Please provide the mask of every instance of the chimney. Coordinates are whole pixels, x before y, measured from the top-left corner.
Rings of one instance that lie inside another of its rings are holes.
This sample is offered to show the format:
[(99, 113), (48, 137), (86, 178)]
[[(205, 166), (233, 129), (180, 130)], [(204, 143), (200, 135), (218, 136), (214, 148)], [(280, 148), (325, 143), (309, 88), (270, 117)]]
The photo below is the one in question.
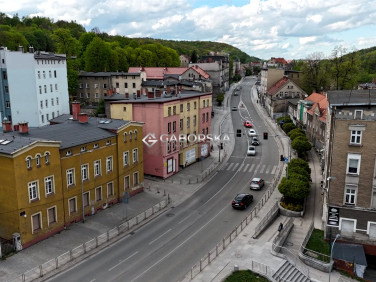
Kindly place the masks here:
[(149, 92), (147, 93), (148, 99), (154, 99), (154, 93), (153, 92)]
[(140, 99), (141, 97), (141, 95), (140, 90), (137, 90), (137, 98)]
[(29, 53), (34, 53), (34, 47), (33, 46), (29, 46)]
[(73, 120), (77, 120), (78, 119), (78, 115), (80, 112), (80, 102), (76, 101), (72, 102), (72, 112)]
[(23, 123), (19, 123), (19, 132), (23, 134), (27, 134), (28, 132), (28, 122), (21, 122)]
[(18, 47), (18, 51), (19, 51), (23, 53), (24, 51), (24, 47), (20, 45)]
[(12, 125), (11, 121), (6, 120), (2, 122), (3, 130), (4, 133), (9, 132), (13, 131), (12, 130)]
[(19, 124), (15, 124), (14, 127), (14, 131), (19, 131)]
[(78, 115), (78, 119), (79, 123), (88, 123), (88, 117), (86, 113), (79, 113)]
[(161, 98), (161, 90), (157, 89), (159, 90), (156, 90), (156, 98)]

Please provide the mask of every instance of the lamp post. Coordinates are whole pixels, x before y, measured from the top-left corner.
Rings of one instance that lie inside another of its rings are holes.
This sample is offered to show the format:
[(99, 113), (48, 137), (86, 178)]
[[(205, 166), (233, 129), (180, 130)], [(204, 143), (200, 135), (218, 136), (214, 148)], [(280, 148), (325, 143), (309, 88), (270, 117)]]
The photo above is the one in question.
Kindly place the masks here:
[[(288, 138), (289, 142), (288, 151), (288, 159), (287, 163), (291, 161), (291, 148), (290, 150), (291, 144), (291, 139), (287, 136), (274, 135), (276, 136), (274, 137), (278, 137), (282, 139), (283, 138)], [(288, 180), (288, 167), (287, 165), (286, 173), (286, 177)]]
[(332, 264), (333, 256), (333, 250), (335, 242), (340, 236), (340, 234), (337, 234), (332, 244), (330, 256), (330, 264), (329, 273), (329, 277), (328, 281), (330, 282), (330, 278), (332, 267), (331, 262)]

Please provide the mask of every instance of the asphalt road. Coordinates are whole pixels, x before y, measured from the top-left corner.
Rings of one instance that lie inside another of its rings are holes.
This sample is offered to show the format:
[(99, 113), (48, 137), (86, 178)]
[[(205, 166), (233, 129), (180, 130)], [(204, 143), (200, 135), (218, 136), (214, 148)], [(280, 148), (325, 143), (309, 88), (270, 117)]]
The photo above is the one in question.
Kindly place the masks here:
[[(278, 149), (272, 137), (265, 141), (260, 137), (261, 145), (257, 147), (257, 155), (252, 157), (246, 156), (248, 137), (245, 133), (242, 137), (236, 137), (234, 151), (228, 161), (202, 188), (181, 204), (169, 210), (159, 217), (102, 251), (78, 264), (74, 267), (50, 279), (49, 281), (163, 281), (178, 281), (195, 264), (238, 225), (245, 216), (256, 204), (266, 190), (256, 191), (250, 191), (249, 186), (250, 179), (254, 177), (263, 177), (266, 181), (266, 188), (273, 177), (273, 168), (278, 165)], [(239, 111), (231, 111), (234, 129), (240, 128), (245, 132), (243, 124), (244, 119), (250, 120), (259, 134), (266, 129), (262, 119), (257, 114), (252, 104), (250, 92), (255, 80), (246, 78), (242, 84), (240, 95), (231, 97), (231, 105), (245, 104)], [(254, 203), (245, 211), (234, 210), (231, 206), (231, 201), (238, 192), (249, 192), (254, 196)]]

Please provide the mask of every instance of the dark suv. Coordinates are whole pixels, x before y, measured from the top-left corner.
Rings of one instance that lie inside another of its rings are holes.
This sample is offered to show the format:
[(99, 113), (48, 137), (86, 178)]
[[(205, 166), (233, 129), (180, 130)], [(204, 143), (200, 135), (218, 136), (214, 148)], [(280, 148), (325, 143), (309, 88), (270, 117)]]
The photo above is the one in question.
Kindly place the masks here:
[(250, 205), (253, 201), (253, 196), (249, 194), (241, 193), (237, 195), (232, 202), (232, 207), (238, 209), (246, 209), (248, 205)]
[(252, 137), (252, 142), (250, 143), (254, 146), (256, 146), (260, 145), (259, 139), (256, 137)]

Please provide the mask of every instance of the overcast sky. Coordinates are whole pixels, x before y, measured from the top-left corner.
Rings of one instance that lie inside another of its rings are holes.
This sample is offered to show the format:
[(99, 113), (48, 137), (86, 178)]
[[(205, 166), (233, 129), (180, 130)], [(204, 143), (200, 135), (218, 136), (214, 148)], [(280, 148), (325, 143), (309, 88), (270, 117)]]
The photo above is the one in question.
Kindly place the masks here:
[(57, 20), (75, 21), (85, 27), (86, 31), (90, 31), (93, 27), (97, 27), (100, 31), (113, 35), (121, 35), (129, 37), (147, 37), (174, 40), (188, 40), (213, 41), (227, 43), (238, 48), (250, 55), (265, 59), (272, 57), (283, 57), (287, 59), (302, 59), (315, 52), (322, 52), (328, 57), (335, 46), (342, 46), (350, 50), (358, 50), (370, 47), (376, 46), (376, 0), (226, 0), (79, 0), (0, 0), (0, 11), (12, 16), (17, 12), (20, 18), (24, 16), (42, 16)]

